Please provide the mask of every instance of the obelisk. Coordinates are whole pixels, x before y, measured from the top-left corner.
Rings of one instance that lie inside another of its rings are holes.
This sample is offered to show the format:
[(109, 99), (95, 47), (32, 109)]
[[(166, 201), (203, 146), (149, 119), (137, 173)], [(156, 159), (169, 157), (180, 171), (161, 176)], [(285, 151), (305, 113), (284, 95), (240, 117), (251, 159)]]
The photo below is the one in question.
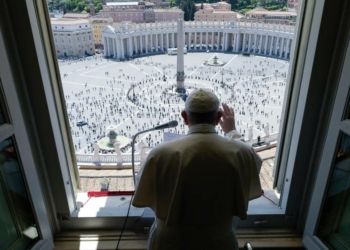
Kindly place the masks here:
[(180, 10), (177, 25), (177, 92), (181, 93), (185, 93), (184, 82), (184, 41), (183, 22), (182, 16), (183, 12), (181, 11)]

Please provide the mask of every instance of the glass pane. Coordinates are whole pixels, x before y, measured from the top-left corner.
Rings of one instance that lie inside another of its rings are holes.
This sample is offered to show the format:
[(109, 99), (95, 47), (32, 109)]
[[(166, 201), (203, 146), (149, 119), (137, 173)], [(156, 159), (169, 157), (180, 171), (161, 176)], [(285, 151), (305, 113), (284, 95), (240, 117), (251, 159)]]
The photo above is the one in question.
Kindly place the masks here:
[(24, 182), (20, 166), (16, 149), (12, 139), (8, 139), (0, 143), (0, 225), (0, 249), (26, 249), (39, 240), (38, 234), (36, 228), (36, 224), (30, 200), (29, 199), (26, 186)]
[(350, 136), (342, 133), (341, 139), (336, 152), (335, 160), (326, 198), (322, 212), (317, 234), (330, 249), (350, 249)]
[[(7, 119), (4, 107), (4, 102), (2, 93), (0, 90), (0, 125), (4, 124), (4, 123), (8, 122), (8, 118), (7, 120), (6, 117)], [(0, 78), (0, 86), (2, 86), (2, 83)]]

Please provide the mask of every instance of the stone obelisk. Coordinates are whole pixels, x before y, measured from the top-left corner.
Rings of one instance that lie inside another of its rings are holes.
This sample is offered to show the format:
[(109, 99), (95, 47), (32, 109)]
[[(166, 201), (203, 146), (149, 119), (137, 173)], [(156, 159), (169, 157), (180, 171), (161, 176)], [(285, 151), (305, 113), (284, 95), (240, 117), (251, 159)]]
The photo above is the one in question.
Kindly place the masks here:
[(185, 93), (184, 80), (184, 40), (183, 21), (182, 16), (183, 12), (181, 11), (180, 10), (177, 25), (177, 92), (181, 93)]

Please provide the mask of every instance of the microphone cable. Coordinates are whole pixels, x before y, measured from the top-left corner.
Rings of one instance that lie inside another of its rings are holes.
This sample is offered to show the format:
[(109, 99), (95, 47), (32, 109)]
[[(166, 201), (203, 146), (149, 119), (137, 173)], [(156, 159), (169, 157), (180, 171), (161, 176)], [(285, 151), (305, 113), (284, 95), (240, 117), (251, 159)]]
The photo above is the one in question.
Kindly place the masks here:
[(123, 232), (124, 232), (125, 228), (129, 215), (130, 210), (134, 195), (135, 191), (134, 192), (131, 197), (127, 212), (127, 213), (122, 229), (120, 234), (119, 237), (116, 248), (116, 250), (120, 249), (119, 248), (119, 246)]

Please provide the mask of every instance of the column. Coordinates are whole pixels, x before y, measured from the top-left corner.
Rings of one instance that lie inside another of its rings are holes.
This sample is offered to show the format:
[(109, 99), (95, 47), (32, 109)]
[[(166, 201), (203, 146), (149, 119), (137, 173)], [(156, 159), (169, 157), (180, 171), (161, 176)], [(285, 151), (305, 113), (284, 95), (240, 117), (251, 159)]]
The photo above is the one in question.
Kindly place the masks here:
[(132, 39), (132, 37), (129, 37), (128, 40), (129, 44), (128, 48), (129, 46), (129, 56), (130, 58), (133, 54)]
[(121, 57), (119, 58), (124, 59), (125, 57), (124, 42), (124, 41), (123, 37), (122, 39), (121, 37)]
[(106, 47), (108, 48), (105, 48), (107, 52), (107, 56), (110, 56), (109, 47), (109, 37), (107, 37)]
[(276, 37), (276, 41), (274, 49), (274, 53), (276, 57), (277, 55), (277, 51), (279, 46), (279, 42), (280, 38), (278, 37)]
[(197, 32), (194, 32), (194, 40), (193, 38), (194, 42), (194, 50), (197, 50)]
[(167, 33), (166, 36), (166, 45), (168, 51), (169, 48), (169, 33)]
[(225, 51), (226, 47), (226, 35), (228, 34), (223, 32), (223, 36), (222, 41), (223, 39), (222, 44), (223, 44), (222, 48), (222, 51)]
[(107, 56), (109, 57), (111, 53), (110, 43), (110, 39), (111, 38), (107, 37), (107, 44), (106, 42), (107, 46)]
[(264, 44), (264, 55), (267, 55), (267, 49), (268, 41), (268, 37), (269, 36), (265, 35)]
[(203, 34), (204, 33), (200, 32), (200, 50), (202, 50), (203, 46), (203, 42), (202, 44), (203, 40), (202, 42)]
[(253, 39), (252, 38), (253, 34), (249, 34), (248, 37), (249, 41), (248, 42), (248, 53), (251, 53), (252, 45), (252, 41)]
[(153, 46), (154, 48), (153, 43), (153, 34), (150, 34), (150, 49), (152, 54), (153, 50)]
[(148, 46), (148, 36), (146, 33), (145, 38), (145, 49), (147, 55), (149, 51)]
[(206, 33), (206, 50), (208, 50), (208, 30)]
[(218, 32), (217, 41), (217, 50), (220, 50), (221, 38), (220, 40), (221, 36), (221, 32)]
[(282, 37), (280, 52), (280, 58), (284, 57), (283, 56), (283, 52), (285, 52), (284, 46), (285, 42), (283, 42), (287, 39), (283, 38)]
[(174, 39), (175, 35), (174, 33), (170, 34), (172, 35), (172, 41), (171, 39), (172, 44), (172, 48), (176, 48), (175, 47)]
[(237, 50), (235, 51), (239, 52), (241, 50), (240, 46), (241, 48), (241, 41), (242, 37), (240, 33), (237, 33)]
[(143, 37), (144, 36), (140, 35), (140, 53), (143, 54)]
[(233, 48), (232, 52), (237, 52), (238, 37), (238, 34), (236, 33), (234, 33)]
[(269, 54), (271, 57), (272, 53), (274, 39), (274, 36), (271, 36), (270, 39), (270, 47)]
[(285, 54), (285, 59), (289, 58), (288, 57), (289, 52), (290, 42), (292, 40), (288, 39), (287, 40), (286, 50), (284, 51), (286, 51)]
[(227, 40), (226, 42), (227, 38), (227, 33), (223, 32), (223, 43), (222, 41), (223, 46), (222, 51), (225, 51), (226, 50)]
[(104, 56), (107, 56), (108, 55), (107, 48), (107, 39), (108, 38), (104, 37)]
[(259, 54), (261, 54), (262, 44), (262, 35), (260, 35), (259, 48)]
[(156, 48), (156, 52), (160, 51), (159, 50), (158, 45), (158, 34), (155, 34), (155, 36), (156, 40), (155, 38), (156, 42), (155, 40), (156, 44), (155, 46)]
[(113, 59), (115, 57), (115, 53), (116, 53), (115, 49), (114, 42), (115, 39), (113, 38), (111, 39), (113, 51)]
[(134, 36), (133, 40), (134, 46), (133, 46), (135, 49), (135, 53), (138, 54), (138, 49), (137, 36)]
[(246, 46), (246, 35), (244, 32), (243, 38), (242, 51), (243, 52), (245, 52)]
[(161, 51), (164, 52), (164, 35), (162, 32), (161, 37)]
[(216, 33), (212, 32), (212, 40), (211, 38), (212, 42), (212, 46), (211, 49), (214, 50), (214, 34)]
[(254, 53), (257, 53), (257, 46), (258, 48), (257, 43), (257, 36), (259, 35), (255, 34), (254, 47)]
[(120, 59), (121, 52), (120, 43), (120, 39), (115, 39), (116, 53), (116, 59)]

